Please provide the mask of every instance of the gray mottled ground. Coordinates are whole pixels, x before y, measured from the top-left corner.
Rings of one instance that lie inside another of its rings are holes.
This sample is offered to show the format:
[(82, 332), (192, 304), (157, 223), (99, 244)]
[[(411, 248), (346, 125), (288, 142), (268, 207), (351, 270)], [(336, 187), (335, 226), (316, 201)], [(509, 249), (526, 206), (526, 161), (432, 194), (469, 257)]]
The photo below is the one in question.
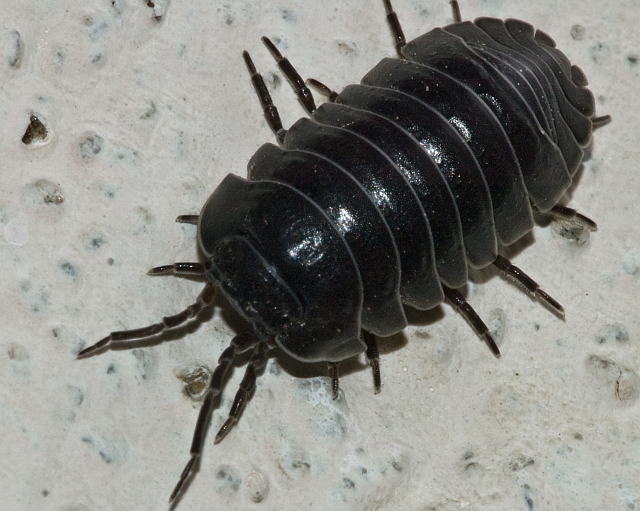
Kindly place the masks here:
[[(169, 2), (118, 0), (14, 2), (0, 0), (0, 368), (0, 492), (3, 510), (162, 510), (186, 460), (198, 411), (199, 385), (235, 332), (247, 327), (220, 300), (204, 320), (127, 351), (113, 351), (75, 362), (76, 351), (115, 330), (145, 326), (190, 304), (202, 285), (185, 279), (146, 277), (146, 270), (156, 265), (197, 258), (194, 226), (173, 223), (177, 214), (196, 213), (226, 173), (246, 174), (246, 162), (262, 143), (275, 140), (265, 123), (240, 54), (248, 49), (271, 89), (287, 127), (304, 113), (259, 38), (268, 34), (306, 76), (315, 76), (338, 90), (360, 79), (380, 58), (395, 54), (380, 0)], [(277, 510), (634, 510), (640, 505), (639, 365), (640, 339), (639, 143), (640, 13), (634, 0), (462, 0), (463, 18), (486, 16), (523, 18), (547, 32), (588, 77), (600, 114), (611, 113), (615, 122), (599, 131), (569, 203), (597, 221), (599, 231), (578, 239), (560, 224), (544, 222), (508, 253), (567, 308), (564, 322), (494, 273), (480, 272), (466, 289), (468, 298), (495, 333), (504, 356), (496, 361), (463, 320), (446, 305), (426, 314), (410, 312), (411, 327), (381, 343), (383, 392), (374, 396), (371, 375), (363, 360), (343, 364), (340, 399), (332, 401), (324, 366), (301, 367), (279, 353), (272, 356), (240, 423), (221, 444), (213, 446), (213, 431), (222, 424), (243, 372), (236, 368), (214, 415), (199, 471), (175, 509)], [(453, 20), (445, 0), (394, 0), (408, 38)]]

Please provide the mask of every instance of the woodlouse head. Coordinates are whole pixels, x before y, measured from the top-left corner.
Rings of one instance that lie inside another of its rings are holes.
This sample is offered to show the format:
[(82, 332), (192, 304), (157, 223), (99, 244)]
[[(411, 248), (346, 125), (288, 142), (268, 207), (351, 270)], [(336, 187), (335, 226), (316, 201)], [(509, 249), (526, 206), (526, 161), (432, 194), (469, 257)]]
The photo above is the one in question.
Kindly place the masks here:
[(211, 266), (208, 274), (235, 309), (254, 326), (256, 333), (264, 338), (274, 336), (277, 345), (294, 358), (305, 362), (326, 361), (340, 361), (364, 351), (365, 345), (360, 339), (360, 313), (362, 305), (362, 283), (350, 250), (324, 213), (302, 194), (287, 185), (273, 181), (252, 182), (229, 174), (206, 202), (199, 217), (198, 234), (200, 248)]

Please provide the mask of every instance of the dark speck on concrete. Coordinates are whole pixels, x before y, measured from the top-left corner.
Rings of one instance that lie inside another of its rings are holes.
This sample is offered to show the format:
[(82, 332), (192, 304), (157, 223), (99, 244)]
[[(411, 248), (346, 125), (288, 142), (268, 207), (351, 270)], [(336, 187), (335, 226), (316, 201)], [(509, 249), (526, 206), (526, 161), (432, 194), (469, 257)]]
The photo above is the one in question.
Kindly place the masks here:
[(75, 267), (70, 263), (69, 262), (65, 262), (65, 263), (60, 264), (59, 269), (60, 267), (61, 272), (72, 279), (74, 279), (77, 275), (77, 271)]
[(628, 331), (624, 325), (616, 323), (605, 326), (598, 334), (596, 337), (598, 344), (628, 344), (630, 339)]
[(67, 390), (67, 396), (69, 400), (69, 405), (68, 410), (65, 417), (68, 422), (74, 422), (77, 414), (76, 409), (83, 403), (84, 399), (84, 394), (82, 390), (78, 387), (71, 385), (67, 385), (66, 392)]
[(124, 13), (125, 9), (125, 5), (124, 0), (112, 0), (111, 3), (112, 8), (115, 12), (117, 15), (121, 15)]
[(112, 374), (116, 372), (116, 367), (114, 364), (110, 364), (107, 369), (106, 373), (108, 374)]
[(20, 34), (17, 30), (11, 30), (11, 37), (13, 40), (13, 47), (8, 56), (8, 62), (10, 66), (16, 69), (20, 67), (22, 61), (22, 57), (24, 52), (24, 44)]
[(107, 22), (103, 21), (99, 23), (93, 23), (93, 20), (90, 18), (85, 19), (85, 24), (90, 27), (88, 34), (90, 39), (95, 40), (99, 39), (104, 33), (108, 30), (109, 26)]
[(142, 120), (146, 120), (151, 118), (154, 117), (157, 112), (157, 108), (155, 102), (151, 101), (149, 106), (147, 110), (141, 115), (140, 119)]
[(394, 460), (395, 461), (392, 461), (391, 465), (395, 471), (402, 472), (404, 469), (403, 465), (399, 462)]
[(282, 370), (280, 366), (275, 359), (271, 361), (267, 367), (267, 370), (269, 374), (278, 375), (282, 372)]
[(80, 406), (84, 400), (84, 394), (81, 389), (75, 386), (69, 385), (68, 384), (67, 389), (68, 393), (71, 400), (75, 406)]
[(101, 152), (103, 146), (104, 140), (102, 137), (94, 133), (91, 133), (84, 136), (84, 138), (80, 141), (79, 145), (80, 155), (84, 160), (89, 160), (91, 159)]
[(282, 18), (286, 21), (292, 23), (296, 23), (297, 19), (295, 15), (292, 11), (287, 9), (283, 9), (281, 12), (282, 14)]
[(90, 238), (85, 244), (85, 248), (88, 250), (96, 250), (100, 249), (103, 245), (107, 243), (107, 240), (103, 237), (101, 235), (97, 235)]
[(352, 480), (347, 478), (343, 478), (342, 483), (343, 487), (347, 489), (351, 489), (355, 488), (355, 484)]
[(98, 453), (105, 463), (109, 464), (113, 462), (113, 458), (107, 454), (103, 447), (96, 442), (90, 435), (82, 437), (82, 441), (92, 447), (98, 451)]
[(143, 349), (134, 349), (129, 353), (135, 358), (136, 364), (136, 369), (138, 374), (143, 381), (154, 376), (157, 369), (157, 361), (154, 353)]
[(529, 511), (533, 511), (534, 507), (534, 504), (533, 500), (528, 494), (524, 494), (524, 498), (526, 506)]
[(55, 53), (54, 64), (56, 68), (60, 71), (65, 63), (66, 55), (64, 51), (60, 49)]
[(43, 123), (38, 117), (37, 115), (33, 114), (30, 117), (30, 123), (27, 128), (22, 138), (22, 143), (26, 145), (31, 145), (40, 142), (44, 141), (47, 137), (48, 133), (47, 129)]
[(129, 451), (129, 447), (124, 437), (117, 437), (108, 439), (91, 434), (87, 434), (80, 439), (94, 451), (98, 453), (101, 458), (105, 463), (109, 464), (113, 463), (119, 465), (126, 461)]
[(184, 382), (183, 390), (183, 394), (193, 401), (202, 401), (205, 396), (205, 392), (208, 386), (212, 371), (205, 366), (190, 366), (178, 372), (177, 377)]
[(240, 488), (241, 480), (235, 473), (235, 471), (230, 466), (225, 466), (220, 468), (216, 474), (216, 478), (223, 486), (228, 488), (234, 491), (236, 491)]
[(532, 458), (521, 455), (516, 455), (509, 461), (508, 466), (510, 470), (515, 472), (523, 469), (528, 466), (532, 465), (536, 462)]
[(47, 310), (48, 306), (49, 293), (45, 287), (34, 288), (30, 282), (26, 281), (21, 284), (20, 289), (24, 299), (32, 312), (41, 312)]
[(608, 59), (610, 52), (609, 47), (598, 41), (594, 46), (591, 47), (590, 51), (590, 55), (593, 62), (597, 64), (602, 64)]
[(291, 469), (309, 471), (309, 470), (311, 466), (308, 462), (304, 461), (295, 461), (291, 463)]
[(273, 73), (269, 73), (265, 76), (265, 80), (267, 84), (271, 90), (272, 91), (277, 90), (280, 85), (281, 81), (280, 77), (276, 75)]
[(581, 25), (577, 24), (573, 26), (572, 27), (570, 33), (572, 38), (575, 40), (580, 40), (584, 39), (586, 31), (584, 27)]
[(27, 349), (23, 346), (16, 343), (12, 343), (8, 348), (7, 352), (9, 359), (19, 361), (24, 361), (29, 359), (29, 353)]

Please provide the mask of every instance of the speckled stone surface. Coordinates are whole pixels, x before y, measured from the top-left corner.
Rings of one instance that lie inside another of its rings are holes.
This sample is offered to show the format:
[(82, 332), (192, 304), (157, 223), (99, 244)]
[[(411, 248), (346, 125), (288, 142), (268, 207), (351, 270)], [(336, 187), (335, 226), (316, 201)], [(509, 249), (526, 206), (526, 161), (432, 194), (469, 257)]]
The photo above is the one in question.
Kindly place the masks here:
[[(162, 510), (187, 459), (199, 403), (184, 393), (185, 379), (197, 395), (198, 369), (211, 368), (235, 332), (247, 328), (221, 300), (197, 322), (129, 350), (111, 351), (77, 362), (75, 353), (114, 330), (146, 326), (191, 304), (202, 285), (186, 279), (146, 277), (146, 270), (156, 265), (197, 259), (194, 226), (175, 224), (177, 214), (195, 214), (226, 173), (246, 174), (246, 162), (262, 143), (275, 140), (264, 120), (240, 54), (246, 48), (266, 78), (286, 127), (305, 114), (259, 38), (268, 34), (305, 76), (313, 76), (340, 90), (394, 51), (380, 0), (156, 2), (153, 8), (141, 0), (44, 1), (0, 3), (0, 332), (0, 493), (2, 510)], [(597, 221), (600, 230), (576, 241), (558, 223), (543, 223), (506, 253), (567, 308), (564, 322), (494, 273), (480, 272), (466, 288), (468, 299), (496, 334), (503, 358), (496, 361), (461, 317), (445, 305), (427, 313), (410, 312), (411, 327), (380, 343), (383, 390), (374, 396), (371, 373), (362, 359), (342, 364), (341, 397), (333, 402), (324, 365), (302, 366), (274, 352), (239, 423), (224, 441), (214, 446), (213, 435), (225, 418), (243, 372), (235, 368), (213, 417), (201, 464), (175, 509), (257, 510), (633, 510), (640, 506), (639, 354), (640, 350), (640, 121), (640, 11), (635, 0), (462, 0), (463, 18), (482, 16), (523, 18), (549, 34), (589, 79), (599, 114), (612, 114), (614, 122), (599, 131), (569, 203)], [(453, 20), (445, 0), (394, 0), (408, 39)]]

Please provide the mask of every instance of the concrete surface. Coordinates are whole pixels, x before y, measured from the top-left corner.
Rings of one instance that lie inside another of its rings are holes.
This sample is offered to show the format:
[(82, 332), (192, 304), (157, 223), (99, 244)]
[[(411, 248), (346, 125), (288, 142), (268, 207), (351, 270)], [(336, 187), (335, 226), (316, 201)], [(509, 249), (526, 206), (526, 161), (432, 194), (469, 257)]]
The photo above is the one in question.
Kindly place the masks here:
[[(359, 80), (380, 58), (395, 54), (380, 1), (172, 1), (150, 5), (140, 0), (0, 2), (0, 281), (0, 492), (2, 509), (73, 511), (166, 509), (168, 497), (186, 461), (199, 404), (183, 392), (186, 377), (211, 368), (235, 332), (246, 328), (221, 300), (205, 318), (151, 342), (75, 362), (75, 353), (114, 330), (146, 326), (191, 304), (202, 285), (187, 279), (146, 277), (145, 270), (164, 263), (196, 260), (195, 227), (173, 223), (178, 214), (196, 213), (226, 173), (246, 174), (246, 162), (262, 143), (275, 140), (265, 123), (240, 54), (248, 49), (269, 83), (286, 127), (305, 114), (259, 38), (270, 35), (304, 75), (315, 77), (337, 89)], [(383, 392), (374, 396), (371, 373), (362, 360), (342, 364), (341, 397), (332, 402), (325, 366), (301, 366), (274, 352), (237, 427), (217, 446), (212, 436), (224, 420), (244, 370), (236, 368), (213, 415), (200, 468), (174, 509), (259, 510), (634, 510), (640, 505), (640, 414), (638, 400), (640, 337), (639, 143), (640, 13), (636, 0), (542, 0), (536, 1), (462, 0), (462, 16), (520, 17), (547, 32), (588, 77), (600, 114), (612, 114), (614, 122), (596, 133), (592, 153), (568, 202), (598, 222), (599, 231), (573, 241), (557, 222), (544, 222), (507, 254), (567, 308), (564, 322), (496, 274), (481, 272), (467, 288), (468, 299), (497, 335), (503, 358), (496, 361), (465, 322), (446, 305), (427, 313), (410, 312), (411, 326), (403, 333), (381, 341)], [(443, 0), (394, 0), (408, 39), (452, 21), (449, 5)], [(45, 125), (47, 139), (21, 142), (33, 114)]]

